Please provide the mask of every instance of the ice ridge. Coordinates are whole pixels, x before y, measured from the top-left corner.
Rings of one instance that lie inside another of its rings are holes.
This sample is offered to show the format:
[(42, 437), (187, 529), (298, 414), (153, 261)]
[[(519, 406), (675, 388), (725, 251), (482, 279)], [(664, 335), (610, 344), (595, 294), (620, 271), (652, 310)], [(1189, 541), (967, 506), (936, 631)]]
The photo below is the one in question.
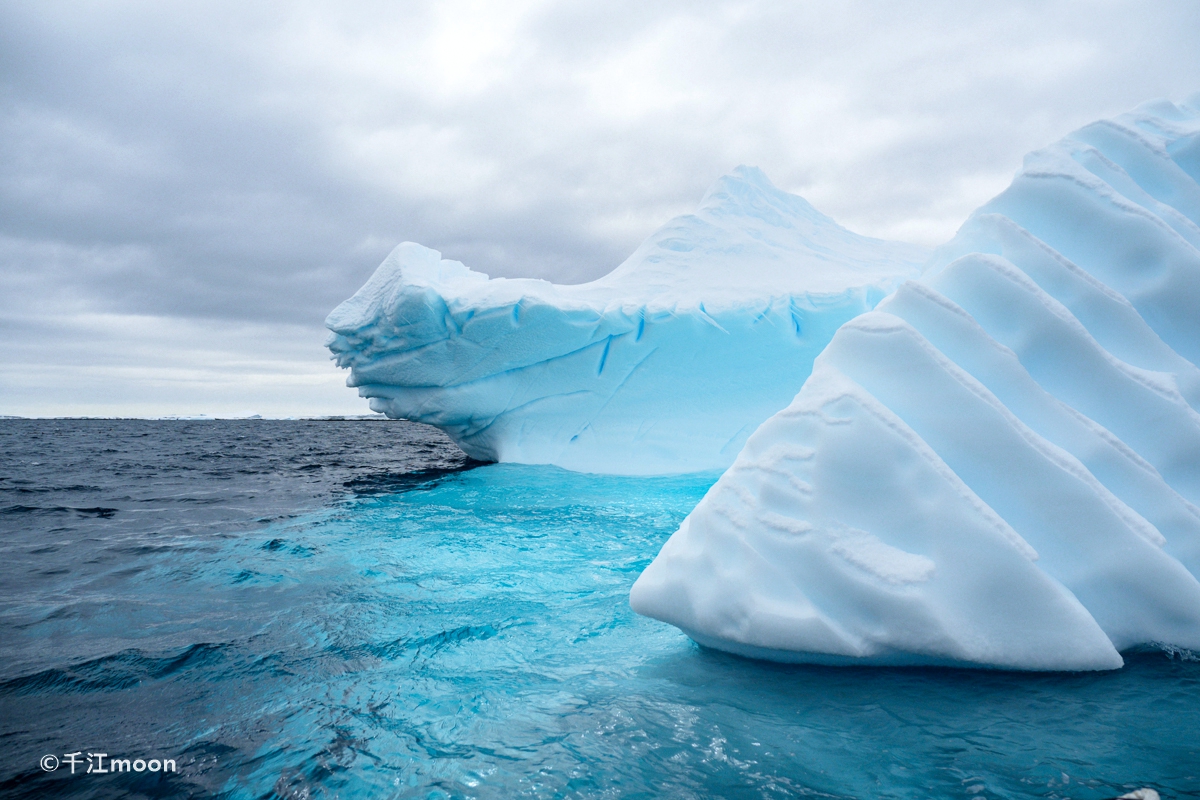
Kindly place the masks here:
[(417, 243), (400, 244), (364, 286), (328, 316), (330, 350), (374, 411), (439, 426), (470, 456), (483, 460), (552, 464), (579, 471), (624, 474), (678, 473), (728, 467), (754, 428), (791, 400), (810, 372), (812, 362), (842, 323), (873, 307), (905, 278), (917, 276), (929, 253), (920, 247), (868, 238), (850, 232), (797, 196), (777, 189), (757, 168), (740, 167), (714, 183), (696, 212), (670, 220), (609, 275), (582, 285), (556, 285), (542, 280), (490, 278)]
[(1113, 120), (1094, 123), (1027, 157), (1009, 188), (974, 213), (951, 242), (935, 251), (919, 279), (907, 280), (874, 309), (844, 323), (831, 339), (794, 400), (755, 430), (736, 459), (639, 578), (630, 593), (634, 610), (676, 625), (701, 644), (753, 657), (795, 662), (962, 665), (1035, 670), (1094, 670), (1121, 667), (1121, 651), (1147, 645), (1200, 651), (1200, 193), (1200, 94), (1183, 105), (1157, 100)]

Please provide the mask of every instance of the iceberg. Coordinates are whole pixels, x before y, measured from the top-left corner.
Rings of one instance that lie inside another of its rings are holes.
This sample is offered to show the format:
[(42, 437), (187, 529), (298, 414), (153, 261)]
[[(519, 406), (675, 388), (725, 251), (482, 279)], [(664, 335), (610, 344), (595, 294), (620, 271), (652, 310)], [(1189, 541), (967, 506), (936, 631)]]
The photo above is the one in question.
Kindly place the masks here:
[(1099, 121), (1028, 157), (1009, 188), (975, 212), (951, 241), (934, 252), (919, 278), (907, 280), (874, 308), (840, 326), (791, 403), (765, 421), (632, 587), (631, 604), (637, 612), (671, 623), (703, 645), (757, 658), (829, 664), (938, 664), (1033, 670), (1098, 670), (1122, 667), (1122, 652), (1146, 646), (1200, 650), (1200, 225), (1200, 94), (1184, 105), (1155, 101), (1113, 120)]
[(550, 464), (578, 471), (618, 474), (660, 474), (728, 468), (752, 431), (793, 398), (811, 371), (813, 360), (843, 323), (874, 307), (904, 279), (918, 276), (929, 254), (925, 248), (860, 236), (844, 228), (799, 197), (777, 189), (759, 169), (742, 167), (716, 181), (695, 212), (669, 221), (612, 272), (590, 283), (563, 286), (535, 279), (491, 279), (414, 242), (399, 245), (358, 292), (328, 315), (329, 348), (374, 411), (434, 425), (448, 434), (467, 454), (479, 460)]

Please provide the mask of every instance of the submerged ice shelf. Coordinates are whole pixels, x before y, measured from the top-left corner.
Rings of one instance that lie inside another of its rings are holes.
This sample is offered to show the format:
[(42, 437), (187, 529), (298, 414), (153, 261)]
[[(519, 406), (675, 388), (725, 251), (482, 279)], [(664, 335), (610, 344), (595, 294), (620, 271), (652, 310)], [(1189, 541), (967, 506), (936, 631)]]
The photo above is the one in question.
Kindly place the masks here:
[(838, 330), (792, 403), (766, 421), (638, 580), (630, 593), (634, 610), (676, 625), (702, 644), (755, 657), (824, 663), (963, 664), (1025, 669), (1108, 669), (1122, 666), (1121, 652), (1145, 644), (1200, 650), (1200, 234), (1200, 100), (1187, 105), (1153, 102), (1115, 120), (1098, 122), (1029, 157), (1009, 188), (974, 214), (951, 242), (936, 251), (923, 274)]
[(903, 279), (916, 276), (928, 253), (919, 247), (863, 237), (846, 230), (799, 197), (776, 189), (758, 169), (740, 167), (712, 186), (696, 212), (669, 221), (610, 274), (584, 285), (559, 285), (532, 279), (491, 279), (418, 244), (397, 246), (363, 288), (329, 315), (330, 348), (373, 410), (438, 426), (471, 456), (483, 460), (552, 464), (579, 471), (621, 474), (679, 473), (729, 466), (753, 429), (792, 399), (808, 375), (814, 359), (842, 323), (870, 309)]

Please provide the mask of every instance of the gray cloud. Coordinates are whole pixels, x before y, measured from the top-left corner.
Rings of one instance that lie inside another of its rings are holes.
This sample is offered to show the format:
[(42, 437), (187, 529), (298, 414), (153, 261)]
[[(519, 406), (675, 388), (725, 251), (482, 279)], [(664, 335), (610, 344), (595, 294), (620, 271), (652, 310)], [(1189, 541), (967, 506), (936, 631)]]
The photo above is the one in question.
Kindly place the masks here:
[[(970, 210), (1004, 187), (1023, 154), (1082, 124), (1157, 96), (1182, 97), (1200, 87), (1200, 8), (1191, 2), (1058, 2), (799, 3), (423, 3), (293, 4), (7, 3), (0, 11), (0, 310), (9, 329), (22, 320), (42, 330), (37, 373), (70, 368), (79, 315), (89, 315), (91, 337), (132, 353), (127, 330), (95, 321), (123, 317), (186, 320), (218, 338), (247, 324), (260, 326), (246, 348), (272, 349), (271, 339), (318, 329), (326, 312), (356, 289), (395, 243), (416, 240), (492, 275), (529, 275), (576, 283), (610, 271), (660, 222), (693, 206), (712, 179), (739, 163), (758, 164), (775, 180), (859, 232), (933, 243), (949, 236)], [(136, 348), (138, 364), (179, 363), (179, 345), (164, 341), (159, 350)], [(112, 409), (139, 396), (138, 381), (111, 377)], [(6, 369), (29, 371), (32, 357), (9, 353)], [(310, 358), (293, 354), (302, 374), (325, 356), (316, 347)], [(36, 381), (24, 384), (23, 399), (37, 395)]]

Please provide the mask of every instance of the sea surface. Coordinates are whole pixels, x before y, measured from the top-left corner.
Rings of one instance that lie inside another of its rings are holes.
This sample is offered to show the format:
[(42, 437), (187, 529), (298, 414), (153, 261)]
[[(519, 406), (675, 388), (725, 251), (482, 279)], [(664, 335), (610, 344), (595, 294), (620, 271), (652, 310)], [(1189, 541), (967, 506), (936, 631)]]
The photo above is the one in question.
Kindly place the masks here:
[[(0, 420), (0, 797), (458, 798), (1112, 798), (1138, 787), (1153, 787), (1165, 798), (1200, 797), (1200, 664), (1177, 653), (1130, 653), (1124, 670), (1099, 674), (1037, 674), (974, 670), (836, 668), (770, 665), (704, 650), (667, 625), (633, 615), (626, 600), (630, 586), (717, 474), (648, 479), (589, 476), (548, 468), (472, 463), (436, 430), (410, 423), (375, 421), (192, 421)], [(159, 771), (86, 773), (88, 753), (104, 767), (115, 758), (160, 765)]]

